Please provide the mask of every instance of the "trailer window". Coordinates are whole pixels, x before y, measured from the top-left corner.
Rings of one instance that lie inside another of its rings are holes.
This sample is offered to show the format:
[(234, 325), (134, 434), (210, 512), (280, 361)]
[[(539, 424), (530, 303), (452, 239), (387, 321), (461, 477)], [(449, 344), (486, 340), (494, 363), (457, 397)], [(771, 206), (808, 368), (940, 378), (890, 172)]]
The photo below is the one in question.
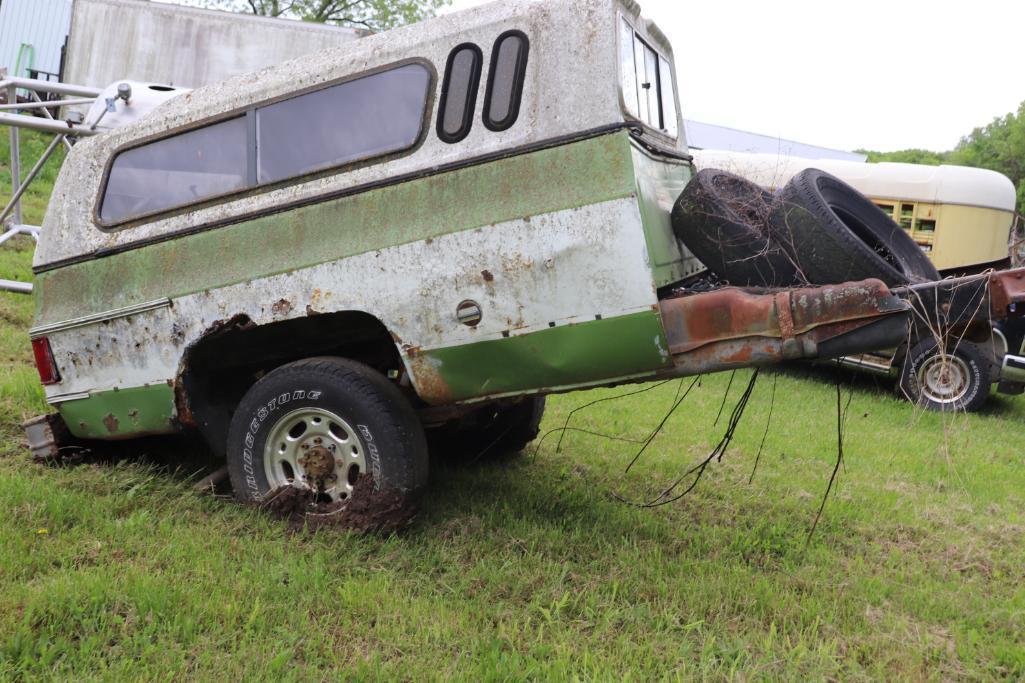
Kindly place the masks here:
[(622, 96), (626, 113), (651, 127), (659, 130), (674, 138), (678, 136), (678, 118), (675, 88), (673, 82), (672, 69), (669, 61), (646, 43), (625, 19), (621, 19), (619, 47)]
[(431, 74), (422, 64), (409, 64), (404, 66), (343, 83), (262, 107), (257, 109), (257, 179), (259, 183), (269, 183), (352, 162), (402, 151), (415, 145), (422, 132)]
[(476, 45), (468, 43), (456, 47), (449, 56), (442, 87), (438, 119), (438, 135), (444, 142), (455, 143), (464, 139), (471, 130), (482, 68), (483, 55), (481, 49)]
[(484, 108), (484, 122), (487, 128), (496, 132), (506, 130), (514, 124), (518, 116), (525, 77), (529, 45), (526, 35), (519, 31), (508, 31), (500, 36), (496, 41), (492, 52)]
[(115, 222), (128, 218), (157, 212), (243, 189), (246, 185), (247, 153), (245, 117), (239, 117), (129, 149), (117, 155), (111, 167), (101, 206), (100, 217), (103, 222)]

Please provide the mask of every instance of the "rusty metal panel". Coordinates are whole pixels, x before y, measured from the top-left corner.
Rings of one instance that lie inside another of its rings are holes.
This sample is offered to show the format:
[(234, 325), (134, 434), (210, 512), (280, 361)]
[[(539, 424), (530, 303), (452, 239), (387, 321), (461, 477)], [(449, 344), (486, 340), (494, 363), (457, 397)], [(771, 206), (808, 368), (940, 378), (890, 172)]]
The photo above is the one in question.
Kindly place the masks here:
[(729, 288), (660, 301), (660, 306), (671, 354), (687, 353), (711, 343), (760, 337), (790, 340), (821, 326), (860, 321), (872, 321), (883, 315), (906, 312), (910, 307), (893, 295), (880, 280), (870, 280), (823, 287), (782, 290), (775, 292)]

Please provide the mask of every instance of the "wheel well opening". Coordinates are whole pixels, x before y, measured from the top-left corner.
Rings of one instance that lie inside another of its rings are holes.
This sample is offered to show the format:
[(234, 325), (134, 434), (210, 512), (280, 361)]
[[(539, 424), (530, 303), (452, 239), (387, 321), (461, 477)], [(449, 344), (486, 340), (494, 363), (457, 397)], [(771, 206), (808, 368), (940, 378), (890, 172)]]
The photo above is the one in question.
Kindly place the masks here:
[(234, 409), (248, 389), (265, 374), (277, 367), (300, 359), (324, 355), (338, 356), (357, 360), (385, 374), (394, 370), (401, 371), (403, 366), (397, 347), (386, 327), (372, 315), (357, 310), (314, 315), (256, 326), (247, 316), (241, 315), (214, 326), (187, 350), (183, 360), (177, 392), (178, 412), (185, 422), (198, 428), (215, 452), (223, 454)]

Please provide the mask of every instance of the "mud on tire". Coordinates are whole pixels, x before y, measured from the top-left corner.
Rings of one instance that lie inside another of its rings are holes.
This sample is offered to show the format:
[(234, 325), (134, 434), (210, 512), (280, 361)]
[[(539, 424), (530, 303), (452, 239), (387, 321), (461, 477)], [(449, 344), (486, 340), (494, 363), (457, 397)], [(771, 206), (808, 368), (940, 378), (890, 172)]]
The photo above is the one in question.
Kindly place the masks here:
[[(428, 456), (423, 430), (411, 405), (396, 387), (380, 374), (362, 364), (347, 359), (323, 357), (303, 360), (280, 367), (260, 379), (244, 396), (232, 419), (227, 446), (227, 466), (236, 497), (243, 501), (259, 502), (272, 490), (287, 483), (302, 484), (303, 466), (294, 462), (310, 452), (300, 450), (306, 430), (297, 426), (290, 432), (281, 432), (289, 419), (299, 423), (308, 415), (309, 437), (315, 436), (314, 424), (324, 438), (312, 449), (316, 451), (321, 443), (335, 446), (330, 459), (325, 452), (321, 463), (323, 467), (338, 466), (333, 500), (345, 500), (355, 483), (347, 458), (365, 464), (366, 472), (355, 471), (355, 478), (364, 473), (372, 475), (377, 491), (393, 490), (411, 499), (416, 497), (428, 483)], [(346, 429), (328, 423), (334, 415)], [(285, 481), (290, 469), (294, 482)], [(270, 435), (275, 435), (274, 444), (267, 444)]]

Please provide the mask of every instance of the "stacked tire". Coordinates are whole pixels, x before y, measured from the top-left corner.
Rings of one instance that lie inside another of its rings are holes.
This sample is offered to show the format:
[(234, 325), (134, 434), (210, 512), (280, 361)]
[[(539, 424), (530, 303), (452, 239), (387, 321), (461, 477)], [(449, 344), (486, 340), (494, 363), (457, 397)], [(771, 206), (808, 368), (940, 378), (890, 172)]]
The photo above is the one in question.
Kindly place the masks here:
[[(703, 169), (692, 179), (675, 203), (671, 220), (677, 238), (718, 278), (734, 286), (781, 287), (830, 284), (876, 278), (891, 287), (940, 280), (939, 273), (911, 237), (866, 197), (836, 177), (815, 168), (798, 173), (779, 192), (771, 193), (742, 177), (719, 169)], [(971, 411), (980, 407), (990, 391), (992, 363), (982, 347), (962, 340), (949, 347), (932, 339), (913, 340), (893, 358), (900, 370), (899, 393), (919, 405), (937, 411)]]

